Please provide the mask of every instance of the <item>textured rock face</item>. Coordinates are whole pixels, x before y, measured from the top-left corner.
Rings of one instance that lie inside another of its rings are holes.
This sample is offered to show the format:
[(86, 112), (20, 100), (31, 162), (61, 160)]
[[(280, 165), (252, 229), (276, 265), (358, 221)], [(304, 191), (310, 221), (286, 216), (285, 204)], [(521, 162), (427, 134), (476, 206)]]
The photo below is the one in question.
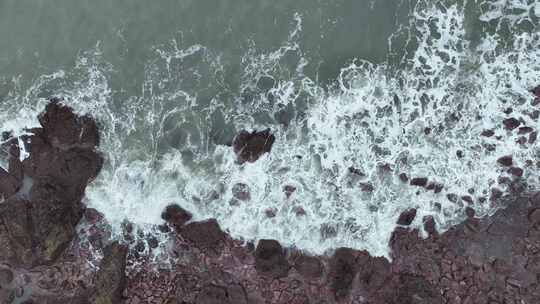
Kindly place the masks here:
[[(126, 224), (125, 242), (133, 245), (130, 249), (117, 243), (108, 244), (105, 218), (95, 210), (86, 208), (80, 203), (87, 183), (98, 174), (102, 159), (94, 149), (99, 140), (95, 123), (88, 119), (76, 116), (67, 108), (53, 102), (40, 118), (43, 128), (31, 130), (33, 134), (23, 138), (24, 147), (31, 155), (20, 161), (19, 140), (7, 140), (3, 150), (9, 153), (9, 169), (0, 171), (0, 191), (5, 200), (0, 205), (0, 303), (23, 303), (140, 304), (144, 303), (191, 304), (219, 303), (226, 304), (268, 303), (283, 304), (361, 303), (382, 304), (540, 303), (540, 193), (526, 193), (518, 185), (522, 173), (513, 163), (510, 154), (498, 160), (501, 169), (513, 175), (509, 194), (493, 189), (491, 200), (504, 207), (489, 217), (477, 218), (473, 208), (466, 209), (467, 220), (443, 233), (438, 233), (434, 217), (427, 216), (416, 220), (416, 209), (406, 210), (400, 215), (390, 241), (392, 262), (380, 257), (372, 257), (367, 252), (346, 248), (337, 249), (331, 256), (312, 256), (289, 248), (285, 249), (276, 240), (262, 240), (256, 245), (233, 239), (220, 228), (216, 220), (192, 221), (190, 213), (176, 205), (169, 205), (161, 215), (166, 223), (155, 230), (171, 238), (167, 248), (172, 256), (170, 268), (158, 268), (147, 253), (158, 247), (156, 238), (138, 232), (136, 227)], [(421, 219), (428, 238), (420, 237), (419, 231), (409, 226)], [(453, 195), (447, 199), (458, 203), (471, 203), (472, 197)], [(80, 238), (74, 239), (76, 226), (82, 218)], [(284, 197), (294, 196), (294, 187), (284, 189)], [(247, 191), (240, 191), (239, 197), (248, 200)], [(427, 180), (422, 187), (436, 191)], [(143, 243), (136, 236), (146, 238)]]
[(266, 129), (266, 130), (258, 132), (254, 131), (250, 133), (244, 130), (239, 133), (233, 140), (233, 148), (236, 155), (239, 163), (251, 162), (255, 162), (263, 154), (271, 151), (272, 146), (275, 140), (275, 136), (270, 133), (270, 129)]
[[(65, 250), (75, 235), (75, 227), (81, 218), (84, 210), (81, 200), (87, 183), (97, 176), (102, 164), (102, 157), (94, 150), (100, 138), (92, 118), (75, 116), (71, 109), (56, 102), (51, 102), (40, 117), (42, 128), (29, 130), (33, 135), (23, 136), (22, 140), (10, 139), (5, 145), (9, 152), (9, 172), (0, 171), (0, 194), (6, 200), (0, 207), (0, 245), (0, 259), (9, 261), (15, 265), (30, 266), (53, 263)], [(30, 154), (25, 158), (20, 157), (21, 149)]]
[(122, 294), (126, 286), (126, 280), (125, 273), (126, 267), (127, 247), (120, 245), (115, 241), (104, 249), (104, 256), (99, 267), (96, 280), (96, 294), (93, 303), (98, 304), (111, 304), (120, 303), (122, 299)]
[(255, 267), (258, 273), (274, 278), (278, 278), (286, 276), (289, 270), (289, 265), (287, 260), (285, 256), (285, 252), (281, 245), (277, 241), (273, 240), (260, 240), (257, 246), (255, 253)]

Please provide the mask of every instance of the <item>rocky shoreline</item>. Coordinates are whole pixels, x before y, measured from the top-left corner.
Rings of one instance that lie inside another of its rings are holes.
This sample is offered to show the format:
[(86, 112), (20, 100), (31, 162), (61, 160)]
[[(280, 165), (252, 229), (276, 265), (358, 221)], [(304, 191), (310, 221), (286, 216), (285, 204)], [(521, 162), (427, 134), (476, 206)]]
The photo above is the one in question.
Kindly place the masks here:
[[(0, 167), (0, 297), (0, 303), (90, 303), (103, 304), (126, 303), (208, 304), (277, 303), (308, 304), (355, 303), (540, 303), (540, 192), (528, 193), (519, 180), (520, 175), (507, 158), (499, 160), (499, 165), (508, 166), (515, 177), (508, 193), (492, 193), (491, 200), (504, 207), (489, 217), (477, 218), (472, 208), (467, 209), (467, 220), (443, 233), (437, 232), (433, 218), (423, 218), (424, 230), (430, 235), (426, 238), (420, 237), (419, 230), (408, 227), (416, 216), (415, 210), (406, 210), (400, 217), (390, 242), (392, 261), (350, 248), (339, 248), (330, 256), (311, 256), (293, 248), (283, 248), (276, 240), (261, 240), (256, 245), (233, 239), (213, 220), (193, 222), (190, 213), (175, 204), (163, 210), (164, 224), (155, 228), (155, 233), (166, 234), (171, 239), (167, 254), (173, 262), (165, 268), (150, 258), (159, 248), (155, 236), (137, 231), (127, 222), (124, 228), (124, 238), (119, 242), (111, 242), (106, 221), (98, 211), (85, 207), (81, 201), (86, 187), (99, 173), (104, 160), (98, 151), (99, 133), (95, 120), (88, 116), (79, 116), (58, 100), (52, 100), (38, 119), (42, 127), (28, 130), (28, 134), (17, 139), (8, 134), (2, 134), (2, 152), (10, 162), (6, 171)], [(242, 132), (232, 144), (240, 163), (256, 161), (261, 154), (270, 152), (275, 139), (268, 129), (261, 132)], [(419, 177), (410, 180), (411, 185), (431, 190), (440, 188)], [(539, 88), (533, 91), (535, 105), (540, 98)], [(239, 191), (240, 200), (250, 193)], [(517, 123), (504, 122), (512, 127)], [(408, 181), (405, 174), (399, 178)]]

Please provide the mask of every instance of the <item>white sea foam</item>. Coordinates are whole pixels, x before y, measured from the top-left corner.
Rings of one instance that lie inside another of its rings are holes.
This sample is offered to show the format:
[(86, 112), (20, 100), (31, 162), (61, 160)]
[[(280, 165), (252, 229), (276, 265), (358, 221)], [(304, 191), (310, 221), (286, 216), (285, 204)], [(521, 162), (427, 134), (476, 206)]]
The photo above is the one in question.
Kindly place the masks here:
[[(443, 230), (463, 218), (463, 206), (446, 200), (447, 193), (464, 195), (474, 188), (473, 198), (488, 195), (502, 173), (495, 160), (502, 155), (513, 154), (516, 164), (523, 167), (527, 159), (538, 159), (539, 144), (516, 145), (517, 136), (504, 130), (500, 122), (508, 116), (501, 111), (508, 107), (529, 126), (537, 128), (539, 124), (525, 114), (530, 108), (530, 89), (540, 83), (540, 34), (523, 26), (527, 21), (537, 30), (539, 26), (530, 16), (540, 11), (537, 2), (516, 1), (487, 1), (479, 18), (485, 28), (477, 42), (471, 43), (467, 37), (469, 30), (462, 6), (419, 1), (411, 13), (411, 21), (391, 37), (389, 63), (374, 64), (360, 59), (343, 68), (333, 86), (323, 88), (303, 73), (309, 62), (299, 41), (302, 34), (301, 16), (295, 14), (290, 34), (275, 51), (262, 52), (254, 46), (246, 51), (241, 62), (240, 88), (236, 90), (226, 85), (223, 59), (219, 51), (201, 45), (183, 46), (175, 40), (155, 47), (156, 58), (147, 64), (144, 86), (140, 95), (117, 100), (109, 84), (114, 69), (102, 59), (99, 46), (81, 55), (72, 71), (63, 71), (37, 79), (30, 88), (16, 88), (2, 106), (0, 130), (17, 130), (38, 124), (35, 117), (47, 101), (37, 98), (42, 88), (53, 89), (78, 111), (96, 116), (103, 131), (102, 149), (108, 161), (99, 178), (88, 188), (86, 203), (105, 213), (117, 235), (124, 218), (144, 228), (161, 223), (160, 213), (168, 203), (177, 203), (194, 213), (196, 219), (215, 217), (233, 236), (248, 239), (273, 238), (318, 254), (342, 246), (369, 250), (374, 255), (388, 256), (388, 241), (398, 215), (407, 208), (418, 208), (418, 215), (413, 225), (419, 228), (423, 216), (432, 215)], [(251, 130), (271, 127), (277, 137), (272, 151), (252, 164), (237, 165), (231, 148), (212, 144), (214, 133), (223, 131), (230, 125)], [(401, 171), (413, 176), (424, 176), (445, 186), (443, 193), (436, 194), (405, 185), (396, 177)], [(249, 202), (234, 203), (231, 189), (237, 182), (248, 185), (251, 197)], [(297, 115), (286, 125), (277, 125), (271, 118), (276, 112), (291, 108)], [(538, 186), (538, 173), (527, 169), (525, 177), (532, 187)], [(488, 214), (495, 209), (490, 204), (474, 204), (478, 214)], [(210, 97), (203, 95), (209, 82), (222, 90)], [(367, 175), (359, 181), (350, 176), (349, 167), (353, 167)], [(285, 185), (295, 186), (296, 190), (289, 199), (282, 190)], [(484, 129), (495, 129), (495, 137), (485, 138), (479, 135)], [(362, 192), (358, 182), (371, 183), (373, 192)], [(268, 91), (258, 88), (264, 78), (273, 86)], [(292, 57), (295, 61), (293, 72), (282, 61)], [(502, 28), (512, 31), (512, 37), (504, 37)], [(497, 145), (493, 153), (485, 148), (486, 144)], [(270, 219), (265, 215), (272, 208), (276, 216)], [(226, 126), (213, 119), (219, 113)], [(456, 156), (457, 150), (463, 151), (463, 159)], [(425, 135), (424, 128), (431, 128), (431, 134)], [(297, 215), (300, 207), (306, 215)]]

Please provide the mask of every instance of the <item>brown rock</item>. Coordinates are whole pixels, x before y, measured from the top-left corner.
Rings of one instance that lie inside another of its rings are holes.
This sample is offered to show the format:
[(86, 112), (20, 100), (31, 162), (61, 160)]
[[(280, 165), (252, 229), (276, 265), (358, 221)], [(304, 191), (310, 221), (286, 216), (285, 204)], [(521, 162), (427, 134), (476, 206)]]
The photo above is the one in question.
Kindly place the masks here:
[(407, 226), (411, 224), (415, 218), (416, 216), (417, 210), (415, 209), (410, 209), (401, 213), (398, 219), (397, 224), (399, 225), (403, 225)]
[(272, 146), (275, 140), (275, 136), (270, 133), (270, 128), (260, 132), (254, 131), (250, 133), (244, 130), (239, 133), (233, 140), (233, 147), (234, 151), (237, 156), (239, 163), (254, 162), (263, 154), (271, 151)]
[(305, 255), (302, 255), (296, 259), (294, 264), (294, 268), (303, 276), (307, 278), (317, 278), (321, 276), (323, 271), (323, 266), (321, 262), (318, 258)]
[(190, 241), (196, 246), (202, 249), (207, 248), (217, 248), (224, 239), (225, 235), (219, 226), (219, 225), (215, 219), (210, 219), (205, 221), (197, 222), (190, 223), (186, 225), (181, 229), (180, 234), (185, 238)]
[(506, 155), (508, 156), (503, 156), (498, 159), (497, 162), (499, 164), (502, 166), (504, 166), (508, 167), (512, 166), (513, 162), (513, 157), (510, 155)]
[(515, 129), (521, 124), (519, 120), (515, 118), (511, 117), (513, 118), (510, 118), (503, 120), (503, 124), (506, 129), (509, 130), (513, 130)]
[(178, 231), (189, 221), (192, 219), (192, 215), (187, 211), (182, 208), (179, 205), (173, 204), (167, 206), (161, 215), (161, 218), (174, 227)]
[(260, 275), (268, 276), (272, 278), (277, 278), (286, 277), (290, 268), (287, 260), (285, 254), (285, 252), (281, 245), (277, 241), (273, 240), (260, 240), (255, 251), (255, 267), (257, 271)]
[(428, 179), (424, 177), (414, 177), (416, 178), (412, 178), (410, 182), (410, 185), (414, 186), (425, 187), (427, 185)]

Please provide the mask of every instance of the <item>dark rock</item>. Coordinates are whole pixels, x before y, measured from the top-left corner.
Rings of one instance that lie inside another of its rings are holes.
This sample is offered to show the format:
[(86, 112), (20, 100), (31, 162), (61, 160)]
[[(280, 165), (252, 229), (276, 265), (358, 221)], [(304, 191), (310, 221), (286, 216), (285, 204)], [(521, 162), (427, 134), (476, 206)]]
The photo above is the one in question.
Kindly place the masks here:
[(456, 156), (459, 158), (463, 158), (464, 156), (464, 154), (462, 150), (457, 150), (456, 152)]
[(529, 134), (528, 143), (531, 144), (535, 143), (537, 139), (537, 134), (539, 134), (535, 131), (536, 132), (533, 132)]
[(8, 285), (12, 282), (14, 278), (14, 274), (13, 273), (10, 269), (6, 268), (2, 268), (4, 269), (0, 269), (0, 289)]
[(427, 135), (431, 134), (432, 130), (431, 128), (427, 127), (424, 129), (424, 134)]
[(400, 215), (397, 222), (398, 225), (403, 225), (407, 226), (411, 224), (414, 220), (416, 216), (417, 210), (415, 209), (408, 209), (410, 210), (403, 211)]
[(521, 124), (519, 120), (515, 118), (511, 117), (513, 118), (510, 118), (503, 120), (503, 124), (506, 129), (509, 130), (513, 130), (515, 129)]
[(475, 215), (475, 211), (474, 209), (470, 207), (466, 207), (465, 212), (467, 217), (469, 218), (473, 218)]
[(235, 183), (237, 184), (233, 185), (232, 190), (233, 197), (241, 201), (246, 201), (250, 200), (250, 190), (248, 186), (248, 185), (241, 183)]
[(448, 193), (446, 196), (449, 201), (453, 203), (457, 203), (458, 201), (458, 196), (456, 194), (452, 193)]
[(520, 127), (518, 130), (518, 134), (526, 134), (531, 132), (535, 130), (534, 129), (530, 127), (524, 126), (525, 127)]
[(427, 185), (428, 179), (424, 177), (414, 177), (416, 178), (412, 178), (410, 182), (410, 185), (414, 186), (425, 187)]
[(348, 248), (340, 248), (335, 251), (331, 261), (330, 271), (331, 275), (330, 280), (330, 286), (334, 293), (336, 299), (340, 300), (346, 297), (350, 292), (352, 285), (354, 279), (358, 270), (356, 267), (356, 258), (353, 250)]
[(517, 144), (522, 145), (526, 144), (528, 140), (527, 139), (525, 136), (520, 136), (516, 141)]
[(42, 125), (47, 142), (56, 147), (63, 149), (75, 147), (91, 149), (99, 145), (99, 133), (95, 120), (88, 116), (79, 116), (73, 113), (72, 109), (63, 105), (59, 102), (53, 101), (46, 106), (45, 111), (39, 117), (40, 124)]
[(292, 194), (296, 191), (296, 187), (289, 185), (287, 185), (283, 187), (283, 191), (288, 199), (289, 198), (290, 198)]
[(349, 167), (348, 170), (350, 174), (355, 175), (358, 177), (365, 177), (366, 175), (360, 170), (354, 167)]
[(91, 224), (95, 224), (97, 222), (102, 220), (104, 216), (103, 215), (103, 214), (93, 208), (86, 208), (84, 213), (84, 217), (87, 222)]
[(17, 178), (0, 167), (0, 200), (3, 198), (8, 198), (18, 192), (22, 185), (22, 180), (17, 179)]
[(540, 208), (535, 208), (537, 209), (534, 209), (528, 213), (528, 219), (531, 224), (531, 225), (535, 225), (539, 223), (540, 223)]
[(495, 134), (493, 130), (484, 130), (483, 132), (482, 130), (481, 136), (488, 137), (490, 137), (494, 135)]
[(239, 163), (254, 162), (263, 154), (271, 151), (272, 146), (275, 140), (275, 136), (270, 133), (270, 128), (260, 132), (254, 131), (250, 133), (244, 130), (239, 133), (233, 140), (233, 148), (236, 155)]
[(178, 231), (188, 222), (192, 219), (192, 215), (187, 211), (182, 208), (179, 205), (173, 204), (167, 206), (161, 215), (161, 218), (174, 227)]
[(405, 183), (408, 182), (408, 177), (406, 173), (400, 173), (399, 176), (400, 180)]
[(127, 247), (115, 242), (104, 248), (104, 256), (101, 262), (96, 278), (96, 291), (93, 303), (98, 304), (112, 304), (121, 303), (123, 292), (126, 286), (126, 267)]
[(473, 203), (473, 198), (471, 196), (467, 195), (461, 197), (462, 201), (466, 202), (470, 205), (474, 204)]
[(401, 275), (400, 280), (401, 284), (398, 293), (398, 303), (403, 304), (440, 304), (445, 303), (438, 289), (430, 283), (424, 278), (419, 276), (407, 275)]
[(246, 293), (243, 287), (239, 285), (234, 284), (226, 287), (210, 284), (203, 287), (203, 288), (197, 297), (195, 303), (200, 304), (247, 304), (248, 302)]
[(368, 182), (364, 183), (359, 183), (359, 184), (361, 191), (366, 192), (373, 192), (374, 188), (372, 184)]
[(523, 169), (522, 169), (518, 167), (510, 167), (512, 168), (508, 169), (508, 173), (513, 175), (517, 177), (522, 177), (523, 175)]
[(193, 243), (198, 247), (203, 249), (206, 248), (217, 248), (224, 239), (225, 235), (219, 226), (219, 225), (215, 219), (210, 219), (206, 221), (195, 222), (188, 224), (181, 229), (181, 235), (185, 238)]
[(302, 255), (296, 259), (294, 263), (294, 268), (303, 276), (307, 278), (317, 278), (321, 276), (323, 272), (323, 266), (321, 262), (318, 258), (306, 255)]
[(437, 234), (436, 225), (434, 218), (431, 216), (425, 216), (423, 219), (424, 229), (429, 235), (433, 235)]
[(273, 240), (260, 240), (255, 251), (255, 268), (260, 275), (268, 276), (272, 278), (277, 278), (286, 277), (288, 273), (290, 267), (286, 258), (285, 252), (281, 245), (277, 241)]
[(505, 109), (504, 108), (503, 113), (507, 114), (507, 115), (512, 113), (513, 111), (514, 110), (510, 107), (509, 107)]
[(497, 162), (499, 164), (502, 166), (504, 166), (508, 167), (512, 166), (513, 162), (513, 157), (510, 155), (506, 155), (508, 156), (503, 156), (498, 159)]

